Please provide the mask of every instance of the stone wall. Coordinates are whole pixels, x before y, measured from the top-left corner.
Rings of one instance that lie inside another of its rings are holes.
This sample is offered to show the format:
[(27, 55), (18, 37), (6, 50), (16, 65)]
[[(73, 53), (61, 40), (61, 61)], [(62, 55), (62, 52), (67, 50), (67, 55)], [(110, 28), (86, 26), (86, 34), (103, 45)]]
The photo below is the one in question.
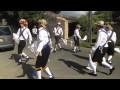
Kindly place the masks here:
[(52, 38), (54, 35), (53, 31), (55, 26), (56, 26), (58, 22), (61, 22), (61, 26), (63, 29), (63, 34), (64, 32), (63, 37), (64, 39), (68, 39), (68, 22), (65, 18), (54, 16), (45, 16), (45, 20), (46, 19), (48, 23), (47, 25), (47, 29), (50, 33)]
[(61, 26), (63, 29), (63, 34), (64, 32), (63, 37), (64, 39), (68, 39), (68, 22), (65, 18), (59, 17), (57, 17), (57, 19), (60, 23), (61, 21)]

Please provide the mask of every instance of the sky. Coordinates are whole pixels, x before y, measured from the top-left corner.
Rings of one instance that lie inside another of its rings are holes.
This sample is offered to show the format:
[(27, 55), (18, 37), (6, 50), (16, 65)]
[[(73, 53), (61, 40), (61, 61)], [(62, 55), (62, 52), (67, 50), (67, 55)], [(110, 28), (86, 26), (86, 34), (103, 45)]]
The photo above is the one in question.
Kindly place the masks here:
[[(73, 16), (80, 17), (82, 15), (86, 15), (88, 11), (61, 11), (60, 15), (61, 14), (64, 15)], [(94, 10), (93, 12), (95, 12)]]

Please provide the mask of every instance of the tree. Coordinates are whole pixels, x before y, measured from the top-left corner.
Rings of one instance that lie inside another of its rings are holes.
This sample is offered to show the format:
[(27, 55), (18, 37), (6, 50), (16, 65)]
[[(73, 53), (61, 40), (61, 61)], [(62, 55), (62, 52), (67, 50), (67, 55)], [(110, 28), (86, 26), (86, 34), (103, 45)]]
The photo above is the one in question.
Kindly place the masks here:
[(120, 11), (113, 11), (112, 14), (113, 21), (118, 22), (120, 22)]
[(81, 17), (76, 19), (75, 21), (79, 23), (81, 26), (81, 30), (80, 30), (82, 37), (86, 34), (87, 34), (88, 26), (88, 16), (86, 15), (82, 15)]
[(97, 15), (99, 19), (106, 21), (104, 22), (112, 21), (112, 11), (97, 11), (93, 14), (96, 15)]

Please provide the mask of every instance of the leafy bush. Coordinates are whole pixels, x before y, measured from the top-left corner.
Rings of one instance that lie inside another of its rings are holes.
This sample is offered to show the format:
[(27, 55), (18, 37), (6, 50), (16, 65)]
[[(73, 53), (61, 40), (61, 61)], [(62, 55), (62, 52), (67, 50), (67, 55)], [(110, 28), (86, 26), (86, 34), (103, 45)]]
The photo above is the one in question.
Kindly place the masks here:
[(82, 42), (81, 41), (80, 46), (88, 48), (92, 47), (94, 44), (95, 43), (83, 42)]

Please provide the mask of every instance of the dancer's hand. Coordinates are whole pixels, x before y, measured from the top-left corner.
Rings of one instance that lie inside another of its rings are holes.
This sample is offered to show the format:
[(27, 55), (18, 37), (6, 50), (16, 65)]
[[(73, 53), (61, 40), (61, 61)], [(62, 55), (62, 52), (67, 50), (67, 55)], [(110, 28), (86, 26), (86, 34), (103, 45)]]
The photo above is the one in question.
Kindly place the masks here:
[(36, 58), (39, 54), (39, 52), (35, 52), (35, 53)]
[(90, 49), (89, 53), (92, 54), (92, 49)]
[(31, 45), (31, 41), (29, 41), (29, 45)]
[(35, 54), (37, 58), (38, 54), (40, 56), (42, 56), (42, 52), (36, 52)]
[(42, 52), (40, 50), (39, 55), (42, 56)]

